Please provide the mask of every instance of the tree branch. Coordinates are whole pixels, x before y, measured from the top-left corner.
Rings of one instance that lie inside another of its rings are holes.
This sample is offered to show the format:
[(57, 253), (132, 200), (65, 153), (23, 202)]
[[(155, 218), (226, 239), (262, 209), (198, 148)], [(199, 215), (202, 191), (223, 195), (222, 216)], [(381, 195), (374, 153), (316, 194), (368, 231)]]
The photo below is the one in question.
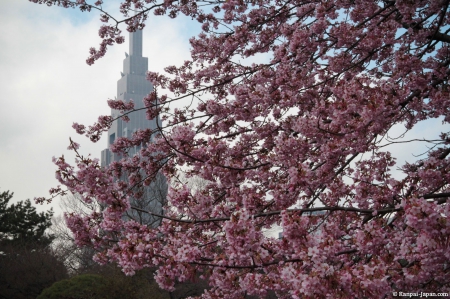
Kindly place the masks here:
[(430, 39), (439, 41), (443, 42), (450, 43), (450, 36), (445, 34), (439, 33), (441, 32), (436, 32), (434, 35), (429, 37)]

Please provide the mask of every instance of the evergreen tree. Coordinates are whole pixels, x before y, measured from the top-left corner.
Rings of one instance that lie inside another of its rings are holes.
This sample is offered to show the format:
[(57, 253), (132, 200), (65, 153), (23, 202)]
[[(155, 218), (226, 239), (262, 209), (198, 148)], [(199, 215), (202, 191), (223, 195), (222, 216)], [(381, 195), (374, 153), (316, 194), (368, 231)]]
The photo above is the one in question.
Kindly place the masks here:
[(14, 204), (8, 205), (9, 202), (14, 195), (8, 191), (0, 193), (0, 246), (3, 246), (12, 243), (36, 246), (46, 246), (50, 244), (53, 236), (45, 235), (45, 230), (51, 226), (51, 218), (53, 214), (52, 210), (45, 212), (37, 213), (36, 208), (32, 206), (30, 200), (20, 201)]
[(53, 284), (54, 282), (67, 277), (67, 271), (62, 262), (54, 255), (50, 246), (53, 236), (45, 234), (45, 230), (51, 226), (52, 210), (45, 212), (38, 213), (35, 207), (32, 206), (30, 200), (22, 201), (12, 204), (8, 204), (14, 195), (8, 191), (0, 193), (0, 299), (6, 298), (27, 299), (35, 298), (47, 287)]

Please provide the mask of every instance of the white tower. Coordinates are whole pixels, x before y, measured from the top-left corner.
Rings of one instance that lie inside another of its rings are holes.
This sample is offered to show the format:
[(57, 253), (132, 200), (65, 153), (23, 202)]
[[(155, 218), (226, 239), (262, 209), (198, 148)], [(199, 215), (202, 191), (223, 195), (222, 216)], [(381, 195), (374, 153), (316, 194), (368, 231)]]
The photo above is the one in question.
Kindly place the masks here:
[[(133, 100), (135, 109), (144, 108), (143, 99), (148, 94), (153, 91), (153, 86), (146, 78), (146, 73), (148, 69), (148, 57), (142, 57), (142, 48), (143, 44), (142, 31), (140, 30), (129, 34), (129, 55), (125, 53), (126, 57), (123, 62), (123, 71), (120, 78), (117, 83), (117, 99), (125, 101)], [(150, 120), (146, 118), (145, 108), (127, 115), (131, 118), (129, 122), (125, 122), (120, 118), (114, 121), (108, 132), (107, 144), (107, 148), (101, 152), (101, 166), (106, 167), (114, 161), (119, 161), (122, 157), (117, 154), (111, 152), (110, 147), (115, 140), (120, 137), (125, 137), (130, 138), (134, 132), (140, 129), (149, 129), (153, 130), (157, 128), (157, 121), (161, 126), (161, 122), (159, 118)], [(147, 187), (140, 187), (144, 195), (141, 200), (132, 199), (131, 204), (141, 209), (159, 214), (163, 213), (162, 209), (167, 193), (167, 182), (163, 175), (158, 174), (155, 180)], [(141, 212), (131, 209), (124, 214), (125, 218), (132, 219), (144, 224), (150, 225), (154, 227), (160, 224), (161, 218), (151, 216), (147, 213)], [(133, 157), (140, 149), (140, 147), (136, 147), (129, 150), (128, 155)], [(115, 118), (119, 116), (119, 111), (112, 109), (112, 117)]]

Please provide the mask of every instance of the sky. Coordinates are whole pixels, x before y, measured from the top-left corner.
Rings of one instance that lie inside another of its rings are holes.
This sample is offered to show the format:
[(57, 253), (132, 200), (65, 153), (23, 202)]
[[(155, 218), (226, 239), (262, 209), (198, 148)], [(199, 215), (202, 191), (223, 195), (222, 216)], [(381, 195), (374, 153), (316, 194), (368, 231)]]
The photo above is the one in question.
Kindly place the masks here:
[[(88, 66), (85, 62), (90, 47), (97, 47), (100, 42), (97, 31), (100, 25), (98, 12), (83, 13), (78, 10), (39, 5), (23, 0), (0, 0), (0, 7), (0, 169), (0, 192), (8, 190), (14, 193), (15, 201), (47, 196), (49, 189), (58, 185), (55, 175), (56, 168), (51, 159), (63, 155), (73, 165), (74, 155), (66, 149), (69, 144), (69, 137), (81, 145), (80, 152), (84, 155), (91, 153), (93, 157), (100, 158), (100, 151), (107, 147), (104, 138), (95, 144), (91, 143), (86, 137), (76, 134), (72, 127), (73, 122), (89, 125), (94, 123), (99, 115), (110, 115), (110, 110), (106, 103), (107, 99), (116, 96), (116, 83), (120, 78), (124, 53), (128, 51), (128, 43), (113, 46), (106, 55), (92, 66)], [(174, 20), (164, 17), (151, 16), (144, 31), (144, 44), (143, 55), (149, 58), (149, 70), (162, 72), (166, 65), (178, 65), (189, 58), (189, 38), (199, 31), (199, 25), (187, 18), (178, 18)], [(414, 156), (427, 150), (425, 144), (413, 143), (413, 144), (393, 146), (390, 149), (399, 162), (415, 160)], [(413, 133), (408, 133), (407, 138), (437, 138), (440, 130), (435, 129), (442, 124), (439, 119), (421, 124)], [(53, 206), (58, 213), (58, 202), (39, 207), (40, 212)], [(392, 130), (391, 136), (399, 135), (403, 130), (400, 124)], [(112, 11), (118, 0), (108, 0), (107, 11)], [(398, 178), (401, 173), (393, 171)]]
[[(93, 46), (97, 47), (101, 40), (98, 36), (99, 21), (97, 12), (83, 13), (78, 10), (40, 5), (23, 0), (0, 0), (0, 7), (0, 150), (0, 192), (8, 190), (14, 193), (14, 202), (41, 196), (48, 197), (48, 190), (58, 184), (55, 175), (56, 168), (51, 158), (64, 155), (72, 165), (75, 157), (67, 149), (70, 137), (81, 145), (80, 151), (84, 155), (91, 153), (93, 157), (100, 158), (100, 153), (106, 146), (105, 138), (94, 144), (85, 137), (77, 134), (72, 128), (73, 121), (90, 126), (96, 121), (99, 115), (110, 115), (110, 110), (105, 101), (116, 96), (116, 84), (122, 70), (122, 62), (128, 49), (128, 39), (124, 44), (113, 46), (104, 57), (90, 67), (85, 63), (89, 48)], [(153, 71), (163, 71), (164, 66), (179, 64), (190, 57), (188, 38), (195, 33), (196, 27), (187, 23), (189, 20), (181, 18), (175, 20), (160, 17), (150, 19), (143, 33), (144, 37), (143, 55), (149, 58), (149, 69)], [(49, 205), (39, 206), (37, 210), (45, 210), (52, 206), (57, 210), (59, 204), (53, 203)], [(106, 1), (111, 5), (120, 1)]]

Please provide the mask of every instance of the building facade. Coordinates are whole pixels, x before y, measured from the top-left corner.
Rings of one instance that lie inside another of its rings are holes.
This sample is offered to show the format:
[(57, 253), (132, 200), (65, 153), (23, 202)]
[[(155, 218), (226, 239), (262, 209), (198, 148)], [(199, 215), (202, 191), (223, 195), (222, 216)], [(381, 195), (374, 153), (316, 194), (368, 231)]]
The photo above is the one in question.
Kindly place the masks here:
[[(140, 30), (129, 34), (129, 54), (125, 53), (125, 58), (123, 62), (123, 70), (120, 78), (117, 83), (117, 94), (116, 98), (127, 102), (133, 100), (135, 109), (144, 108), (143, 98), (153, 91), (153, 86), (146, 78), (146, 73), (148, 70), (148, 58), (142, 56), (143, 44), (143, 38), (142, 31)], [(108, 132), (107, 144), (107, 148), (101, 152), (101, 166), (105, 167), (116, 161), (118, 161), (124, 157), (114, 153), (109, 149), (117, 138), (124, 137), (131, 138), (133, 133), (140, 129), (149, 129), (153, 130), (157, 128), (157, 124), (162, 125), (159, 118), (148, 120), (146, 117), (145, 108), (131, 113), (128, 115), (130, 120), (127, 123), (120, 118), (114, 121)], [(146, 187), (142, 187), (143, 198), (138, 200), (132, 199), (131, 204), (141, 209), (151, 211), (158, 214), (163, 214), (162, 209), (167, 193), (167, 180), (159, 173), (153, 183)], [(157, 217), (153, 217), (146, 213), (139, 212), (135, 210), (128, 210), (124, 217), (135, 220), (139, 222), (154, 226), (158, 225), (161, 219)], [(130, 158), (139, 152), (140, 147), (135, 147), (127, 151)], [(120, 115), (119, 111), (112, 109), (111, 114), (114, 119)]]
[[(142, 30), (130, 33), (129, 42), (129, 54), (125, 53), (126, 57), (123, 62), (123, 71), (120, 78), (117, 83), (117, 94), (116, 98), (126, 102), (131, 100), (135, 103), (135, 109), (144, 108), (143, 98), (153, 91), (153, 86), (146, 78), (146, 73), (148, 70), (148, 58), (142, 56), (143, 42)], [(122, 158), (111, 152), (110, 149), (111, 144), (119, 137), (131, 137), (133, 133), (139, 129), (155, 129), (160, 119), (147, 120), (144, 109), (129, 114), (130, 121), (126, 122), (121, 119), (114, 121), (108, 132), (107, 147), (101, 154), (101, 166), (106, 167), (114, 161), (118, 161)], [(112, 109), (111, 114), (114, 119), (119, 115), (119, 111)], [(132, 156), (138, 152), (139, 148), (130, 149), (129, 156)]]

